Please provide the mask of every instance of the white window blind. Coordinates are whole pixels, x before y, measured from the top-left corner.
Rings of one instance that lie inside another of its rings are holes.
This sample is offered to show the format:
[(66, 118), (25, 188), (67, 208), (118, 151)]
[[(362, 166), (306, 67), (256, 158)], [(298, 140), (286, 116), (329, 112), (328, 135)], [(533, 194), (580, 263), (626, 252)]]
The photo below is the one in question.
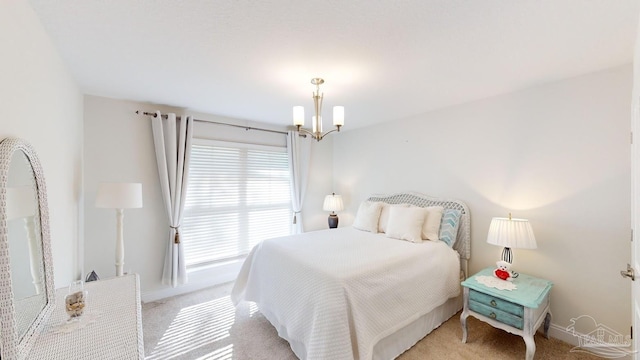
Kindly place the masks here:
[(192, 146), (188, 188), (181, 234), (184, 240), (185, 259), (187, 267), (199, 266), (236, 258), (246, 255), (256, 243), (264, 239), (291, 234), (291, 212), (289, 174), (286, 148), (195, 139)]

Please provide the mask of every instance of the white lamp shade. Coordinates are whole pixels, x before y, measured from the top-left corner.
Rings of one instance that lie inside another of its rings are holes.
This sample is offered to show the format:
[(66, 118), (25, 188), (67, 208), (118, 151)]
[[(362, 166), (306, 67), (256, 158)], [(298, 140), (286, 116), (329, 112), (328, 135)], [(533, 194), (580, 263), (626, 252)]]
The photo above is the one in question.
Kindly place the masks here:
[(96, 207), (101, 208), (126, 209), (127, 208), (140, 208), (143, 206), (142, 199), (142, 183), (100, 183), (98, 189), (95, 204)]
[(17, 187), (7, 187), (7, 197), (6, 201), (7, 205), (7, 220), (10, 220), (32, 216), (36, 214), (37, 210), (37, 197), (35, 190), (32, 186), (21, 186)]
[(490, 244), (511, 248), (533, 249), (537, 248), (535, 237), (531, 226), (528, 220), (524, 219), (495, 218), (495, 216), (491, 222), (488, 234), (487, 241)]
[(319, 117), (319, 120), (316, 120), (316, 116), (312, 116), (313, 133), (320, 132), (322, 132), (322, 116)]
[(294, 126), (299, 126), (297, 125), (303, 126), (304, 124), (304, 107), (302, 106), (294, 106), (293, 109), (293, 122)]
[(323, 210), (326, 211), (330, 211), (334, 212), (343, 210), (343, 201), (341, 195), (337, 195), (333, 194), (331, 195), (327, 195), (324, 200), (323, 206)]
[(342, 106), (334, 106), (333, 109), (333, 125), (336, 126), (343, 126), (344, 124), (344, 107)]

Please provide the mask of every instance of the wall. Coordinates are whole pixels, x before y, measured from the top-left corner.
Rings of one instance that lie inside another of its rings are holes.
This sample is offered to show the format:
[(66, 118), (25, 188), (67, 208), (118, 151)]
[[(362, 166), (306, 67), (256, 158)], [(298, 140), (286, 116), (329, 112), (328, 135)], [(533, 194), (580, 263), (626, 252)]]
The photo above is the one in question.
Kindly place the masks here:
[(550, 279), (554, 282), (551, 307), (556, 331), (566, 328), (572, 318), (587, 314), (622, 334), (629, 334), (630, 318), (630, 282), (620, 277), (619, 270), (626, 268), (630, 251), (630, 116), (632, 67), (626, 66), (436, 111), (399, 121), (347, 132), (334, 139), (334, 179), (337, 190), (344, 195), (346, 209), (340, 220), (351, 224), (359, 203), (372, 193), (392, 193), (409, 190), (441, 197), (457, 198), (466, 202), (470, 209), (472, 222), (472, 256), (470, 267), (472, 272), (494, 265), (502, 250), (485, 242), (492, 216), (505, 217), (510, 212), (516, 217), (529, 219), (536, 235), (538, 250), (514, 250), (515, 270)]
[(39, 156), (45, 174), (50, 212), (50, 227), (56, 288), (65, 286), (80, 274), (80, 256), (81, 237), (78, 230), (82, 223), (81, 193), (82, 185), (82, 96), (76, 84), (67, 71), (52, 43), (27, 1), (0, 1), (0, 46), (2, 53), (0, 60), (0, 106), (3, 112), (0, 122), (0, 138), (13, 137), (23, 138), (32, 144)]
[[(241, 262), (233, 262), (202, 271), (189, 273), (189, 284), (174, 288), (161, 284), (162, 270), (166, 244), (168, 240), (167, 223), (158, 177), (150, 120), (147, 116), (136, 115), (135, 110), (173, 112), (179, 115), (185, 113), (183, 109), (93, 96), (85, 96), (84, 110), (85, 122), (84, 140), (85, 146), (85, 238), (85, 271), (95, 270), (101, 278), (115, 275), (115, 211), (95, 208), (93, 204), (99, 182), (141, 182), (143, 186), (143, 208), (125, 210), (124, 221), (125, 255), (124, 271), (139, 273), (143, 300), (149, 301), (190, 291), (220, 283), (234, 280)], [(309, 185), (303, 211), (304, 228), (311, 230), (326, 226), (326, 214), (318, 213), (315, 209), (321, 208), (324, 195), (331, 192), (332, 166), (332, 143), (326, 140), (321, 143), (313, 144)], [(194, 136), (227, 141), (248, 141), (268, 145), (286, 145), (284, 135), (196, 122), (194, 128)], [(185, 112), (199, 119), (274, 129), (273, 126), (193, 112)]]

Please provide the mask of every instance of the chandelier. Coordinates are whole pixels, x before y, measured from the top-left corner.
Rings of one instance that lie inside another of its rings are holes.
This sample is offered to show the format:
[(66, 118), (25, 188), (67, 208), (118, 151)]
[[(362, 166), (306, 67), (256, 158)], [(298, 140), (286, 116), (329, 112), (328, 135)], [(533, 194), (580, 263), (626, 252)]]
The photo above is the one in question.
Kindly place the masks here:
[(317, 87), (313, 95), (315, 110), (315, 114), (312, 118), (312, 131), (301, 128), (304, 126), (304, 106), (293, 106), (293, 123), (299, 132), (307, 134), (317, 141), (321, 140), (327, 135), (338, 130), (338, 133), (344, 124), (344, 106), (333, 106), (333, 124), (336, 128), (325, 133), (322, 132), (322, 118), (321, 114), (323, 97), (319, 90), (320, 86), (325, 81), (321, 78), (311, 78), (311, 83)]

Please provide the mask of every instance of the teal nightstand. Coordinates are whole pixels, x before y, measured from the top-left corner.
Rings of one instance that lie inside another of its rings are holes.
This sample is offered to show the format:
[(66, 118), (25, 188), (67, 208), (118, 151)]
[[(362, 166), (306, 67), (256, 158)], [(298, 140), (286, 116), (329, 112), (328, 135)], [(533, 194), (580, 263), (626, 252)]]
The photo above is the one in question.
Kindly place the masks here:
[(548, 339), (548, 331), (550, 320), (550, 291), (553, 284), (549, 281), (522, 274), (511, 282), (518, 288), (511, 290), (501, 290), (483, 285), (475, 279), (479, 276), (487, 276), (492, 277), (494, 268), (490, 267), (481, 271), (462, 282), (464, 293), (464, 307), (461, 317), (461, 321), (463, 332), (462, 342), (466, 344), (467, 336), (466, 318), (470, 315), (495, 327), (523, 337), (526, 345), (526, 359), (530, 360), (534, 358), (535, 348), (534, 333), (544, 322), (544, 334)]

